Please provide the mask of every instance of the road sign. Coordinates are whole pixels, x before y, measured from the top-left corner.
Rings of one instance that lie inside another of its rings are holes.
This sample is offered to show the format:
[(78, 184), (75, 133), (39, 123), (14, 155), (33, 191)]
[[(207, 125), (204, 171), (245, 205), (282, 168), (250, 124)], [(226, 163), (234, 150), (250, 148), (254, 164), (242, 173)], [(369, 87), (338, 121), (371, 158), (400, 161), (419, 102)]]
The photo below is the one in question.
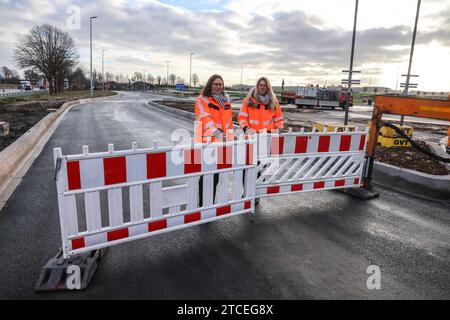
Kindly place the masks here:
[(177, 83), (176, 85), (176, 89), (180, 91), (183, 91), (185, 87), (184, 83)]

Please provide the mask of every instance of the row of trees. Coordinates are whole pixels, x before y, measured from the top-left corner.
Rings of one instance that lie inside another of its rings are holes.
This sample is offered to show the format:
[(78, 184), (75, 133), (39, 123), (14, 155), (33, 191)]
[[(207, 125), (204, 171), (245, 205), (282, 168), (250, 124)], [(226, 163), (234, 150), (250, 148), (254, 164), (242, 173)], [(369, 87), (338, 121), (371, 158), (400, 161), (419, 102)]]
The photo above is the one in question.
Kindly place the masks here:
[[(169, 80), (167, 83), (166, 77), (161, 77), (160, 75), (156, 76), (156, 78), (151, 74), (147, 74), (146, 77), (143, 73), (139, 72), (135, 72), (129, 81), (133, 82), (140, 81), (145, 81), (153, 85), (155, 84), (160, 85), (168, 84), (173, 86), (177, 83), (186, 83), (185, 79), (172, 73), (172, 74), (169, 75)], [(193, 86), (197, 86), (198, 83), (199, 85), (199, 79), (198, 75), (194, 73), (192, 76), (192, 82)]]
[[(29, 33), (19, 39), (14, 50), (14, 59), (17, 65), (22, 69), (26, 69), (24, 75), (27, 80), (38, 80), (44, 78), (48, 80), (50, 94), (56, 93), (63, 90), (65, 80), (68, 79), (71, 84), (81, 88), (90, 86), (90, 80), (87, 72), (83, 67), (77, 66), (79, 57), (75, 43), (69, 34), (58, 28), (47, 24), (34, 26)], [(168, 80), (159, 75), (155, 77), (151, 74), (147, 74), (145, 78), (143, 73), (135, 72), (131, 77), (122, 75), (114, 75), (108, 71), (104, 75), (94, 70), (92, 73), (94, 83), (101, 83), (115, 81), (119, 83), (128, 83), (140, 81), (145, 81), (153, 85), (174, 85), (179, 82), (186, 83), (184, 79), (171, 73)], [(6, 81), (19, 80), (19, 75), (16, 71), (4, 66), (2, 72)], [(195, 87), (200, 82), (197, 74), (192, 74), (192, 83)]]

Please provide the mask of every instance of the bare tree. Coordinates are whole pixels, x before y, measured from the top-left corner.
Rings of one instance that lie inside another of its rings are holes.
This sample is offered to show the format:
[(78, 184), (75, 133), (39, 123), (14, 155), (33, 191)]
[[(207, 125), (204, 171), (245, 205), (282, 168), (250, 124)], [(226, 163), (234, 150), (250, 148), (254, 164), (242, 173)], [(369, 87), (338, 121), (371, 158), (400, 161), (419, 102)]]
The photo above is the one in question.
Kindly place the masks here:
[(174, 74), (170, 74), (169, 76), (169, 80), (172, 85), (175, 85), (176, 75)]
[(41, 76), (32, 68), (31, 68), (24, 71), (24, 76), (26, 80), (29, 80), (34, 82), (41, 79)]
[(199, 78), (197, 74), (195, 72), (192, 76), (192, 81), (195, 88), (199, 82)]
[(147, 81), (151, 84), (153, 84), (154, 80), (154, 76), (153, 78), (152, 74), (148, 74), (147, 77)]
[(162, 85), (161, 84), (162, 79), (160, 75), (158, 75), (156, 79), (156, 80), (158, 84), (158, 85)]
[(105, 74), (106, 80), (105, 78), (106, 82), (107, 82), (111, 81), (113, 78), (113, 74), (109, 72), (106, 72)]
[(56, 27), (46, 24), (38, 26), (34, 26), (29, 33), (19, 39), (14, 51), (14, 58), (20, 68), (34, 68), (44, 75), (50, 83), (50, 95), (61, 90), (65, 78), (70, 74), (70, 70), (77, 65), (79, 56), (76, 50), (75, 42), (68, 33)]
[(133, 77), (135, 80), (136, 81), (143, 81), (143, 74), (140, 72), (135, 72), (133, 76)]

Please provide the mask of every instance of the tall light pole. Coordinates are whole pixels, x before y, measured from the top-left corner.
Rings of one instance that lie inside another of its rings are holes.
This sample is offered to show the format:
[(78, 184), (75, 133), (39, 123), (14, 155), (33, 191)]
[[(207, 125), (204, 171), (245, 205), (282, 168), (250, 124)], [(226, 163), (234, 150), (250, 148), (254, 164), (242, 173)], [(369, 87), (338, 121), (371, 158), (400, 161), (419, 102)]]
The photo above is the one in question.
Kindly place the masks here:
[(93, 96), (93, 84), (92, 67), (92, 19), (94, 19), (99, 18), (96, 16), (91, 16), (90, 19), (90, 83), (91, 99)]
[(102, 87), (104, 92), (105, 88), (104, 83), (105, 83), (104, 72), (104, 51), (106, 51), (106, 49), (102, 49), (102, 78), (103, 82)]
[(191, 84), (192, 74), (191, 70), (192, 72), (192, 55), (195, 53), (191, 52), (190, 55), (190, 68), (189, 83), (189, 87), (191, 90)]
[[(414, 85), (410, 83), (411, 72), (411, 68), (414, 49), (415, 43), (416, 34), (420, 8), (421, 0), (418, 0), (417, 4), (417, 8), (414, 27), (412, 40), (411, 47), (410, 56), (409, 61), (408, 72), (406, 75), (406, 81), (404, 85), (404, 88), (403, 95), (407, 95), (409, 87), (413, 87), (416, 88), (418, 84), (414, 84)], [(400, 121), (400, 126), (403, 126), (404, 122), (404, 117), (402, 114)], [(417, 78), (417, 75), (413, 75), (416, 76)]]
[(350, 97), (352, 94), (351, 90), (352, 82), (353, 82), (358, 85), (359, 81), (357, 80), (352, 79), (353, 72), (354, 73), (358, 73), (361, 71), (354, 71), (353, 68), (354, 49), (355, 45), (356, 29), (357, 20), (358, 8), (358, 4), (359, 0), (356, 0), (355, 4), (354, 21), (352, 39), (351, 53), (350, 60), (350, 66), (348, 71), (349, 75), (347, 81), (348, 94), (347, 97), (345, 105), (345, 112), (344, 125), (348, 125), (349, 109), (349, 103)]
[(168, 91), (169, 83), (169, 65), (170, 61), (167, 60), (166, 62), (167, 66), (167, 72), (166, 79), (167, 89)]

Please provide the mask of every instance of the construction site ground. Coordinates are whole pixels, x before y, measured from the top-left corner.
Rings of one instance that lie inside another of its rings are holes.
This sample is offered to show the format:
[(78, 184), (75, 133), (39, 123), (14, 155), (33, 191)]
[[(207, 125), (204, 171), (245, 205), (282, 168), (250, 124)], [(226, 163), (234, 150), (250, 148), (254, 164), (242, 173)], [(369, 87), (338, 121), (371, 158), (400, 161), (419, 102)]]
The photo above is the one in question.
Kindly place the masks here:
[[(385, 163), (404, 168), (435, 175), (446, 175), (450, 173), (446, 166), (413, 148), (406, 148), (402, 147), (394, 148), (387, 148), (378, 146), (376, 153), (376, 160)], [(339, 123), (343, 123), (343, 119), (344, 111), (340, 110), (298, 108), (292, 105), (282, 105), (285, 122), (285, 129), (292, 128), (294, 132), (299, 131), (303, 127), (307, 131), (311, 131), (315, 122), (320, 121)], [(404, 124), (414, 127), (414, 133), (413, 139), (426, 149), (430, 150), (426, 142), (437, 142), (447, 135), (447, 130), (448, 126), (442, 121), (425, 121), (419, 119), (420, 122), (409, 121)], [(369, 120), (367, 118), (370, 114), (370, 108), (358, 107), (350, 110), (349, 120), (349, 124), (357, 126), (360, 130), (365, 130)], [(190, 101), (177, 101), (163, 100), (154, 102), (190, 112), (194, 112), (194, 103)], [(233, 121), (237, 121), (237, 115), (239, 111), (239, 102), (233, 103)], [(399, 125), (399, 120), (391, 120), (392, 123)]]
[[(2, 150), (11, 144), (30, 129), (48, 114), (57, 110), (67, 101), (80, 99), (89, 97), (89, 92), (78, 91), (58, 94), (49, 98), (48, 95), (36, 97), (37, 101), (29, 97), (24, 101), (16, 101), (0, 105), (0, 122), (7, 122), (9, 125), (9, 134), (5, 136), (0, 136), (0, 151)], [(105, 93), (99, 92), (95, 92), (95, 97), (100, 96), (105, 96), (115, 94), (110, 92)]]

